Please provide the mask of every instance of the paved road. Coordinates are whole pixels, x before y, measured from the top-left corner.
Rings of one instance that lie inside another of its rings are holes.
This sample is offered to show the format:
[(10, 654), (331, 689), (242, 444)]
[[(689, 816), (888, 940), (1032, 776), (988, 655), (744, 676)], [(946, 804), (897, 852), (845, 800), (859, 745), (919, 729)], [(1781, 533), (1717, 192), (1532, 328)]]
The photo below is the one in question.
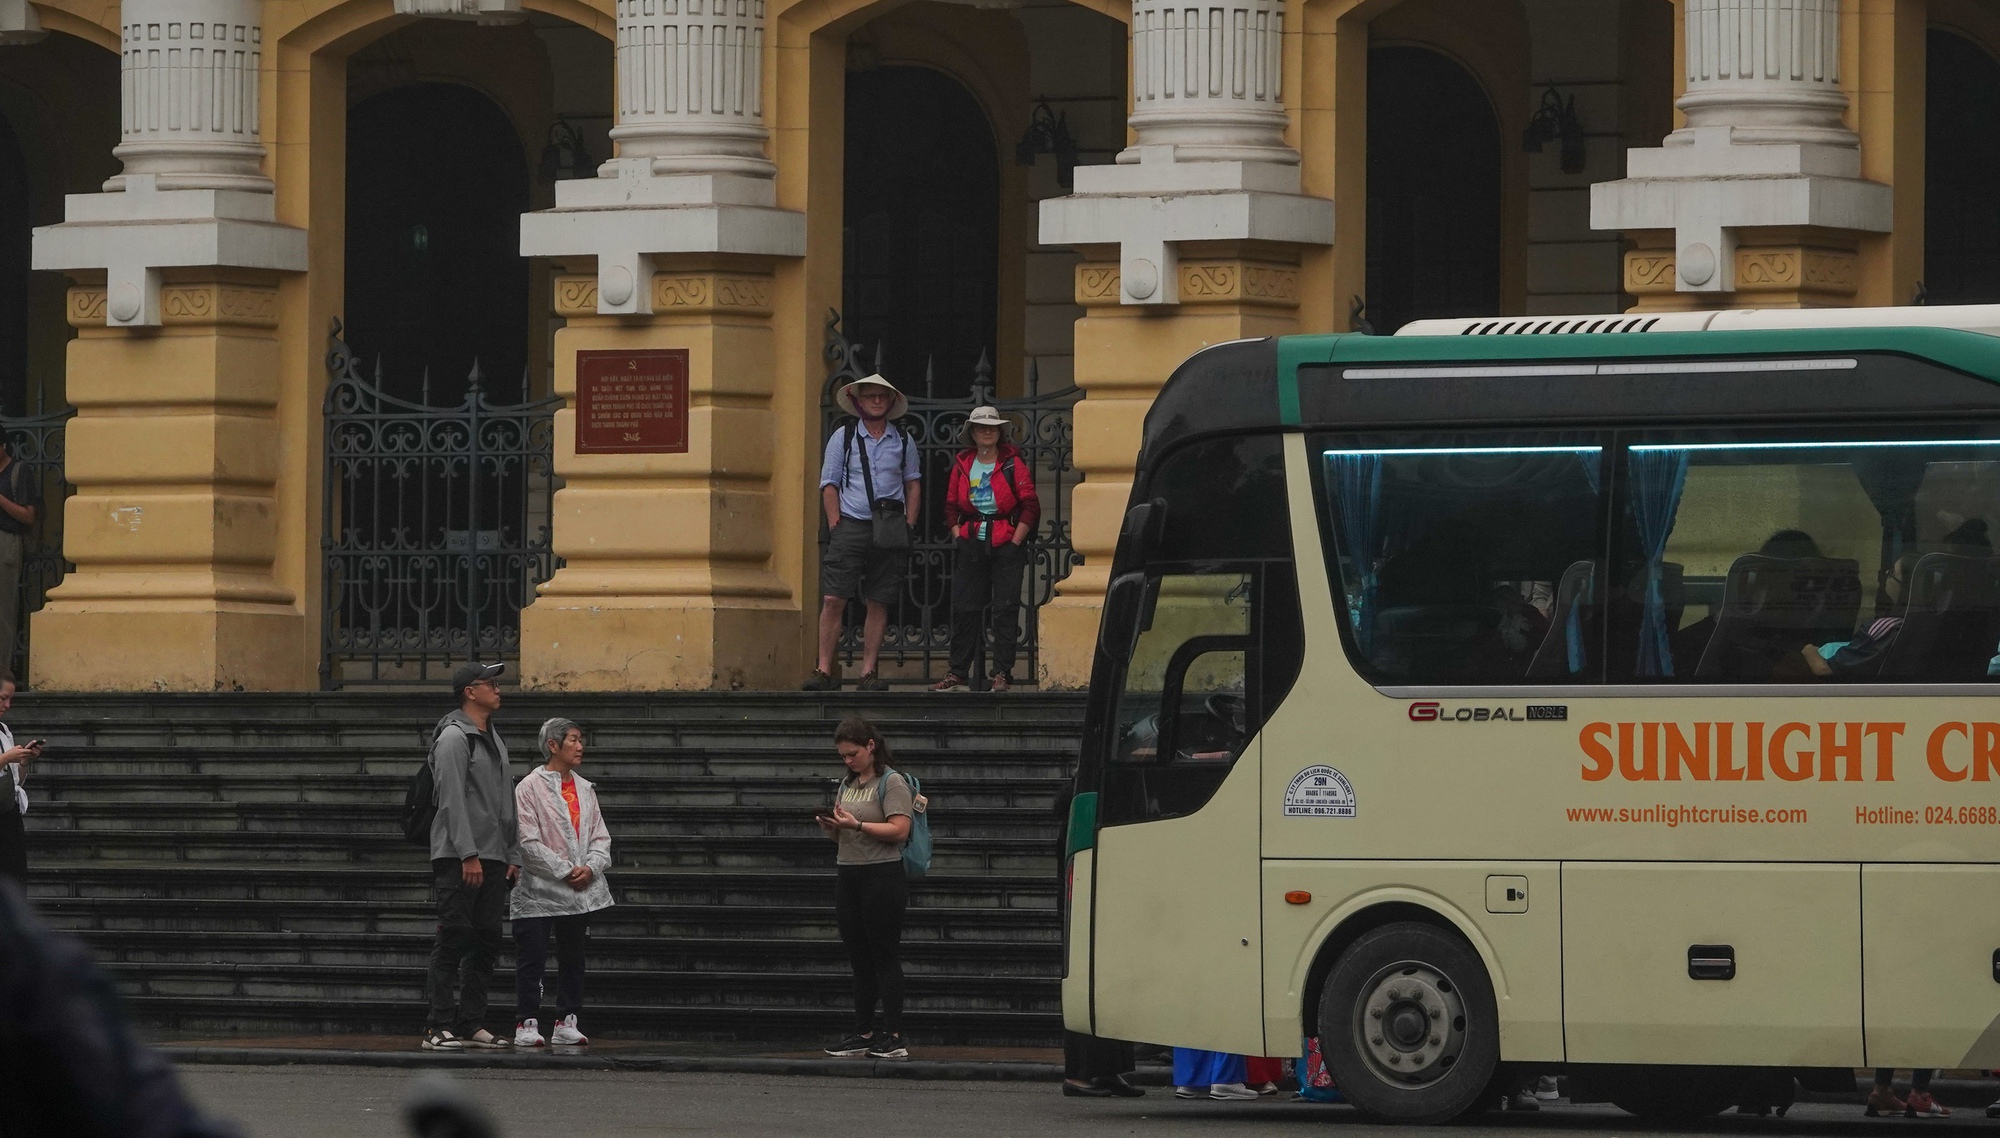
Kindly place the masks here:
[[(1284, 1103), (1183, 1103), (1156, 1089), (1139, 1100), (1066, 1100), (1052, 1085), (665, 1073), (473, 1071), (456, 1077), (501, 1118), (503, 1138), (591, 1138), (694, 1134), (719, 1138), (971, 1138), (1327, 1138), (1334, 1126), (1344, 1138), (1411, 1138), (1422, 1131), (1364, 1125), (1348, 1108)], [(361, 1067), (189, 1067), (181, 1072), (192, 1093), (211, 1111), (238, 1120), (253, 1138), (389, 1138), (402, 1135), (399, 1106), (419, 1072)], [(1780, 1138), (1893, 1138), (1916, 1130), (1991, 1131), (1979, 1110), (1960, 1111), (1950, 1120), (1864, 1120), (1858, 1107), (1799, 1104), (1785, 1120), (1723, 1117), (1686, 1132)], [(1431, 1131), (1443, 1138), (1536, 1138), (1541, 1135), (1621, 1136), (1640, 1131), (1671, 1135), (1675, 1130), (1647, 1126), (1613, 1108), (1555, 1105), (1533, 1115), (1493, 1115), (1478, 1124)]]

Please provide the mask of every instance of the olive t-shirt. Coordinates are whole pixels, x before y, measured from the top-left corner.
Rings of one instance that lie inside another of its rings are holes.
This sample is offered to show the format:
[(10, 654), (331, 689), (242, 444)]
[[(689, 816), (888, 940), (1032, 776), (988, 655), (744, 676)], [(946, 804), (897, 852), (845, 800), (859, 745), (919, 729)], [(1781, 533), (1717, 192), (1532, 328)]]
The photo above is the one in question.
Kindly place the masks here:
[[(882, 822), (895, 815), (913, 816), (913, 797), (906, 782), (901, 775), (892, 771), (885, 776), (885, 783), (881, 787), (873, 777), (865, 784), (859, 784), (853, 775), (841, 783), (838, 803), (863, 823)], [(901, 861), (901, 844), (879, 840), (855, 830), (843, 830), (838, 833), (838, 865), (865, 865)]]

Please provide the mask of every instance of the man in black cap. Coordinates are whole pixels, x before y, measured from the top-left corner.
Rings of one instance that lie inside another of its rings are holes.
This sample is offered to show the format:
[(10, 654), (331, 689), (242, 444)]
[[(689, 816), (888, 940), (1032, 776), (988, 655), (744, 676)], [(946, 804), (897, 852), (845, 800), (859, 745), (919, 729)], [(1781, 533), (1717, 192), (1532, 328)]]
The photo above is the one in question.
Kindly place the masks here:
[(505, 1047), (511, 1039), (493, 1034), (480, 1023), (486, 1013), (489, 981), (501, 946), (502, 924), (508, 909), (507, 891), (522, 863), (507, 748), (489, 722), (502, 700), (496, 683), (505, 665), (468, 663), (457, 668), (452, 680), (460, 707), (438, 721), (429, 758), (437, 810), (431, 829), (431, 853), (439, 920), (426, 983), (429, 1008), (423, 1050)]

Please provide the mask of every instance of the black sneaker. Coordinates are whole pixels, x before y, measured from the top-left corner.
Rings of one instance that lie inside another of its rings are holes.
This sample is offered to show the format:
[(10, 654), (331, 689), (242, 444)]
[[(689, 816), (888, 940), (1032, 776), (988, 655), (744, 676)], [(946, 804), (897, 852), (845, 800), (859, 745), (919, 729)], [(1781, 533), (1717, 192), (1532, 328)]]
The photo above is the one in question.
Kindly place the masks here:
[(889, 684), (884, 680), (880, 678), (877, 672), (872, 671), (862, 675), (856, 686), (858, 691), (871, 692), (885, 692), (889, 690)]
[(838, 691), (839, 683), (826, 672), (815, 669), (802, 685), (800, 690), (809, 692), (820, 691)]
[(824, 1049), (827, 1055), (835, 1057), (852, 1057), (861, 1056), (868, 1053), (873, 1042), (873, 1035), (855, 1033)]
[(867, 1057), (875, 1059), (909, 1059), (909, 1053), (900, 1034), (896, 1033), (882, 1036), (876, 1039), (873, 1045), (866, 1050)]

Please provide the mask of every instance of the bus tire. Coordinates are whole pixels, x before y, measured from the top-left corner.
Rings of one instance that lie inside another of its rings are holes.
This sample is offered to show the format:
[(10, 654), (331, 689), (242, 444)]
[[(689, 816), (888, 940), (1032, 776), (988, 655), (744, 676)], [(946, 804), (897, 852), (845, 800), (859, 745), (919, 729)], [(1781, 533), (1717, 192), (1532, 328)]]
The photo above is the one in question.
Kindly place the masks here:
[(1485, 964), (1466, 942), (1452, 933), (1422, 922), (1400, 922), (1366, 932), (1340, 955), (1322, 987), (1318, 1022), (1323, 1057), (1343, 1097), (1369, 1118), (1388, 1123), (1427, 1124), (1449, 1121), (1481, 1105), (1499, 1061), (1497, 1008)]

